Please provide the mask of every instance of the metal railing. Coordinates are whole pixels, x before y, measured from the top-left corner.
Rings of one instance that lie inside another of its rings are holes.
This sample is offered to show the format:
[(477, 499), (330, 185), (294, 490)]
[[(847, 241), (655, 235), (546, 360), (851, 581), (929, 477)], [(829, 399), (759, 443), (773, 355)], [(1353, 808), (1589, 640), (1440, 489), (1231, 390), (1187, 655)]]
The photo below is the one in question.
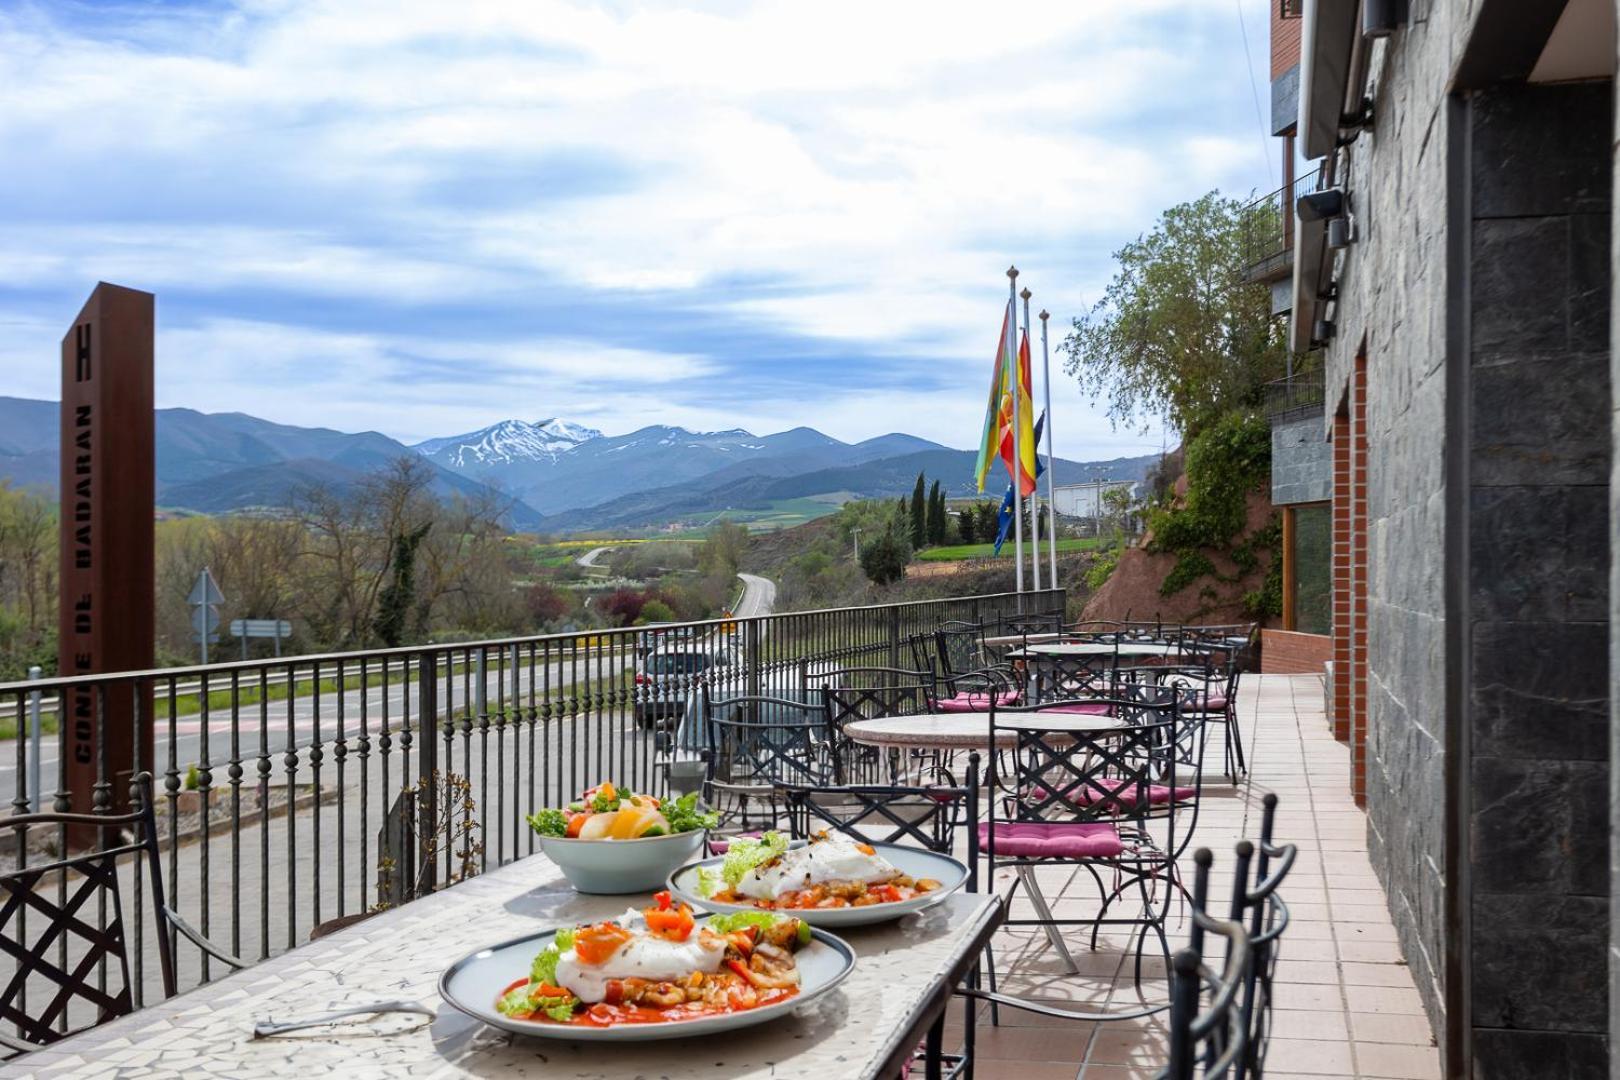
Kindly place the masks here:
[(1265, 385), (1265, 409), (1268, 420), (1274, 424), (1321, 414), (1325, 397), (1324, 373), (1320, 370), (1295, 373), (1287, 378), (1271, 381)]
[[(908, 666), (907, 638), (964, 620), (992, 626), (1017, 613), (1063, 611), (1063, 589), (772, 615), (660, 627), (656, 637), (640, 628), (225, 663), (209, 666), (0, 683), (0, 697), (20, 718), (37, 692), (49, 707), (71, 702), (40, 763), (51, 794), (44, 809), (68, 810), (83, 798), (67, 788), (69, 732), (83, 717), (88, 696), (100, 755), (89, 804), (103, 814), (121, 804), (129, 777), (109, 775), (105, 717), (123, 700), (133, 700), (137, 723), (153, 726), (153, 746), (135, 748), (134, 770), (154, 774), (164, 882), (171, 906), (215, 943), (251, 961), (300, 945), (322, 923), (366, 913), (526, 856), (537, 849), (525, 816), (567, 802), (600, 780), (659, 795), (668, 794), (668, 759), (659, 726), (674, 723), (700, 684), (753, 694), (803, 689), (817, 673), (845, 666)], [(30, 803), (28, 739), (19, 737), (0, 759), (0, 803), (26, 814)], [(131, 931), (136, 1002), (154, 993), (153, 952), (137, 908)], [(178, 951), (182, 989), (218, 975), (198, 949)], [(17, 867), (31, 854), (14, 842)], [(0, 818), (0, 842), (13, 837)]]
[(1314, 169), (1296, 179), (1292, 184), (1272, 192), (1248, 204), (1241, 213), (1241, 251), (1245, 279), (1251, 281), (1271, 281), (1280, 279), (1291, 271), (1295, 206), (1298, 198), (1317, 190), (1321, 170)]

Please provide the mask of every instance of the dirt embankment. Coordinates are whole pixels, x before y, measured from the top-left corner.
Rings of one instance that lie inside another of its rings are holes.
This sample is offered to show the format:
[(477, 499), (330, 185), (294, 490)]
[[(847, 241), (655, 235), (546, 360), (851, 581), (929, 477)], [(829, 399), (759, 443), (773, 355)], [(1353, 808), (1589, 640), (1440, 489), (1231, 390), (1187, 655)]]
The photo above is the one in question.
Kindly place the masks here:
[[(1158, 618), (1166, 622), (1234, 623), (1255, 621), (1243, 606), (1243, 595), (1261, 588), (1275, 552), (1262, 549), (1255, 567), (1242, 575), (1230, 557), (1222, 552), (1205, 551), (1221, 580), (1209, 576), (1201, 577), (1169, 597), (1160, 595), (1160, 586), (1177, 562), (1175, 554), (1150, 552), (1144, 547), (1150, 537), (1144, 537), (1143, 546), (1126, 550), (1106, 583), (1087, 601), (1081, 617), (1088, 620), (1150, 620)], [(1267, 526), (1274, 510), (1265, 492), (1248, 495), (1244, 537)]]

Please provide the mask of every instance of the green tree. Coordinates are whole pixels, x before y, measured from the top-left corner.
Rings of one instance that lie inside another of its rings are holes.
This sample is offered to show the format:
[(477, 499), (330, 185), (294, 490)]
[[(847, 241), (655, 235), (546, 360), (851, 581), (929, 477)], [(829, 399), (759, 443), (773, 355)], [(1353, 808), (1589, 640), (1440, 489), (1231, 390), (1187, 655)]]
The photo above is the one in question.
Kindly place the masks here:
[(698, 569), (703, 576), (730, 579), (736, 575), (749, 542), (749, 535), (746, 527), (734, 522), (722, 520), (711, 526), (697, 556)]
[(398, 647), (405, 643), (416, 598), (415, 567), (417, 552), (432, 526), (428, 523), (394, 535), (390, 552), (389, 577), (380, 594), (373, 629), (378, 638), (388, 647)]
[(926, 501), (926, 482), (924, 474), (920, 471), (917, 478), (910, 503), (910, 545), (913, 550), (921, 549), (928, 544), (928, 507)]
[(929, 492), (927, 530), (927, 538), (930, 545), (943, 545), (946, 540), (947, 523), (946, 502), (939, 480), (935, 479)]
[(991, 501), (983, 501), (977, 505), (977, 527), (978, 543), (993, 543), (999, 531), (999, 503)]
[(860, 561), (863, 571), (874, 584), (885, 586), (895, 583), (903, 578), (912, 553), (905, 528), (897, 516), (880, 534), (868, 542), (863, 542)]
[(1065, 369), (1094, 400), (1106, 399), (1108, 416), (1117, 424), (1149, 423), (1160, 418), (1189, 438), (1226, 412), (1258, 404), (1264, 382), (1284, 375), (1286, 350), (1281, 324), (1272, 318), (1268, 287), (1243, 281), (1245, 214), (1264, 213), (1245, 209), (1245, 204), (1213, 192), (1165, 211), (1153, 231), (1113, 253), (1119, 268), (1100, 301), (1076, 321), (1059, 349), (1066, 355)]

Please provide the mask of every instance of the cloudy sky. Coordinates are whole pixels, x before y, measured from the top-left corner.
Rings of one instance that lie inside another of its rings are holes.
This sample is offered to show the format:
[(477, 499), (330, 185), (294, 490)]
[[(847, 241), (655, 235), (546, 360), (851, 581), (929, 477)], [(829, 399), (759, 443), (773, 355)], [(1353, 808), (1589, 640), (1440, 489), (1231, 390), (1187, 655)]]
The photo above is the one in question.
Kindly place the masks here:
[[(55, 398), (57, 341), (97, 279), (158, 294), (158, 402), (417, 439), (470, 430), (503, 418), (561, 416), (618, 433), (652, 422), (767, 432), (804, 423), (851, 440), (900, 429), (962, 447), (975, 444), (1010, 262), (1052, 315), (1053, 339), (1102, 290), (1113, 250), (1172, 204), (1216, 187), (1238, 194), (1275, 187), (1277, 144), (1262, 137), (1254, 86), (1265, 100), (1266, 0), (1023, 0), (1019, 3), (792, 0), (692, 3), (538, 0), (214, 0), (200, 3), (0, 0), (0, 394)], [(1161, 434), (1114, 430), (1060, 373), (1052, 388), (1060, 454), (1084, 459), (1160, 448)]]

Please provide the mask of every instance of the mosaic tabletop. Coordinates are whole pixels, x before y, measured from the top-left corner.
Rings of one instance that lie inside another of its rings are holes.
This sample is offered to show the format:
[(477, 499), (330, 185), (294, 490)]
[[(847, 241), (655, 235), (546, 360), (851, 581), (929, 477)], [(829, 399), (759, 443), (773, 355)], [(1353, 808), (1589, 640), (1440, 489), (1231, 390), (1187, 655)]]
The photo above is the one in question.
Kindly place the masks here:
[[(0, 1066), (0, 1077), (144, 1078), (165, 1076), (216, 1077), (568, 1077), (576, 1080), (645, 1078), (874, 1077), (915, 1041), (954, 978), (966, 969), (999, 919), (999, 903), (991, 896), (960, 893), (927, 911), (879, 926), (848, 929), (841, 934), (859, 956), (854, 971), (839, 988), (783, 1019), (755, 1028), (699, 1039), (606, 1045), (523, 1038), (491, 1029), (440, 1001), (436, 980), (453, 961), (480, 948), (544, 929), (609, 918), (646, 899), (575, 894), (549, 859), (536, 855), (370, 919), (253, 967)], [(252, 1040), (255, 1021), (292, 1019), (360, 1003), (394, 999), (416, 1000), (437, 1010), (436, 1020), (397, 1014), (345, 1026)]]

